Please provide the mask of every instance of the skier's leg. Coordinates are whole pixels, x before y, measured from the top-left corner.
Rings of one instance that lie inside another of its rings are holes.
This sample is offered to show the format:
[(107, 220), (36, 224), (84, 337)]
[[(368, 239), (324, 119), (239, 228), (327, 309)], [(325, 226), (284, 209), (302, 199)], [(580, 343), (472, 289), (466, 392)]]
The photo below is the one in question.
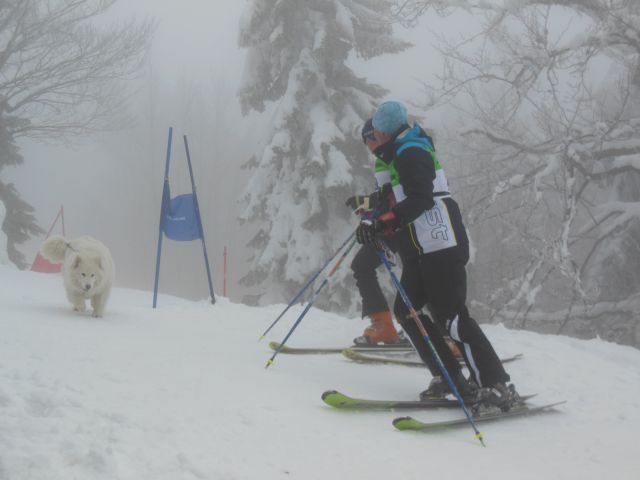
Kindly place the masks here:
[(469, 314), (467, 308), (463, 307), (458, 315), (445, 323), (451, 338), (458, 342), (466, 363), (473, 378), (480, 387), (490, 387), (498, 383), (507, 383), (510, 379), (492, 345), (479, 325)]
[(362, 301), (362, 317), (369, 316), (372, 322), (365, 330), (362, 337), (355, 339), (355, 343), (397, 343), (400, 339), (397, 332), (386, 300), (378, 281), (376, 269), (380, 266), (381, 261), (374, 246), (370, 245), (363, 245), (356, 255), (351, 266)]
[(353, 259), (351, 266), (358, 290), (362, 299), (362, 317), (368, 316), (372, 313), (389, 310), (388, 305), (378, 281), (376, 269), (381, 263), (380, 259), (374, 246), (367, 244), (362, 246)]
[[(408, 335), (422, 360), (426, 364), (433, 376), (441, 375), (440, 369), (419, 328), (411, 316), (407, 307), (399, 294), (397, 294), (394, 306), (394, 312), (404, 331)], [(403, 268), (401, 284), (415, 309), (419, 311), (426, 302), (426, 296), (417, 260), (412, 262), (403, 262)], [(426, 314), (419, 314), (420, 322), (426, 331), (435, 349), (452, 377), (461, 370), (459, 365), (445, 341), (440, 330)]]
[(455, 248), (425, 255), (421, 265), (428, 287), (430, 301), (429, 307), (436, 321), (442, 327), (458, 345), (462, 352), (472, 377), (477, 384), (482, 387), (488, 386), (509, 381), (509, 377), (491, 344), (477, 322), (471, 317), (465, 304), (466, 288), (466, 272), (464, 264), (460, 261)]

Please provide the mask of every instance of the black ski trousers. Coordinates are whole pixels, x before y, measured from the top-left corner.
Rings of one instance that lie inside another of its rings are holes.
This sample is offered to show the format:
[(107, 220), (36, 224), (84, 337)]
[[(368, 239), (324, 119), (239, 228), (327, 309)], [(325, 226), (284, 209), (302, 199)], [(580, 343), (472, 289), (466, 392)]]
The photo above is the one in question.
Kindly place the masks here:
[[(362, 301), (362, 317), (368, 316), (372, 314), (389, 310), (388, 303), (380, 286), (377, 275), (377, 268), (382, 264), (376, 248), (373, 244), (364, 244), (356, 254), (352, 262), (351, 267)], [(389, 249), (395, 253), (396, 249), (394, 238), (393, 236), (386, 236), (383, 239)]]
[[(482, 387), (490, 387), (497, 383), (505, 383), (510, 379), (491, 344), (478, 324), (470, 315), (466, 306), (467, 281), (465, 265), (468, 258), (468, 250), (462, 245), (439, 251), (420, 255), (411, 259), (403, 259), (403, 268), (401, 283), (417, 312), (426, 305), (433, 317), (433, 321), (425, 314), (420, 315), (421, 321), (445, 366), (453, 376), (461, 369), (443, 338), (442, 331), (446, 332), (457, 344), (462, 352), (473, 379)], [(434, 375), (441, 375), (430, 350), (401, 297), (397, 295), (394, 307), (396, 317), (418, 351), (422, 359)]]

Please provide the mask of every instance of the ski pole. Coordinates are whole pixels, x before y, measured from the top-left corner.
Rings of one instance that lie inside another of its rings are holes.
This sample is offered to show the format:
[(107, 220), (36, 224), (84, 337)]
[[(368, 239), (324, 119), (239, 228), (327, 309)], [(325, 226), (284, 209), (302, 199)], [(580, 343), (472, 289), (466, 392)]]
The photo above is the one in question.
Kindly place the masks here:
[(387, 269), (397, 290), (408, 309), (411, 316), (423, 337), (440, 370), (445, 378), (467, 418), (475, 433), (475, 437), (479, 440), (483, 447), (485, 446), (483, 439), (483, 435), (478, 429), (455, 384), (435, 348), (426, 330), (422, 324), (409, 298), (397, 277), (393, 271), (383, 251), (378, 248), (375, 250)]
[(316, 290), (303, 311), (299, 316), (277, 349), (272, 356), (267, 362), (265, 369), (269, 367), (273, 362), (275, 358), (282, 349), (289, 338), (300, 323), (313, 304), (319, 293), (328, 283), (330, 279), (337, 270), (343, 261), (352, 249), (356, 243), (356, 239), (353, 239), (348, 247), (341, 256)]
[(264, 332), (259, 339), (260, 342), (284, 315), (289, 309), (301, 297), (308, 287), (312, 285), (321, 272), (324, 271), (329, 264), (340, 252), (355, 235), (356, 231), (351, 234), (336, 251), (327, 261), (310, 279), (287, 306), (273, 322)]

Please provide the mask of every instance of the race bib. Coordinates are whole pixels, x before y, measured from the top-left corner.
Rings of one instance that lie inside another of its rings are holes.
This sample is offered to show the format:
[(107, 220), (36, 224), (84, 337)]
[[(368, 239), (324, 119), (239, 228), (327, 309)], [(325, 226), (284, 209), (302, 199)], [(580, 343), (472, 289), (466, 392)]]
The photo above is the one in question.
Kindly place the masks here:
[(426, 211), (414, 221), (415, 230), (420, 244), (425, 254), (426, 253), (437, 251), (452, 247), (457, 245), (457, 243), (448, 210), (445, 203), (443, 201), (443, 197), (436, 197), (434, 206), (430, 210)]

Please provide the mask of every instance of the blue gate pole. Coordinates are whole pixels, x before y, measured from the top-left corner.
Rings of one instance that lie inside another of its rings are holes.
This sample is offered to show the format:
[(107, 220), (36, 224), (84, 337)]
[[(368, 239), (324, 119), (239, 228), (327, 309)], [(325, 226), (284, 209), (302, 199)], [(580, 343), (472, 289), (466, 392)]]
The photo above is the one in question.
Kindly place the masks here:
[(194, 200), (194, 205), (197, 216), (199, 231), (202, 243), (203, 250), (206, 269), (211, 299), (211, 303), (215, 305), (215, 299), (208, 257), (206, 247), (204, 232), (200, 213), (199, 204), (197, 199), (196, 190), (191, 160), (187, 137), (185, 134), (183, 137), (188, 164), (191, 181)]
[(165, 202), (168, 185), (169, 166), (170, 164), (172, 140), (173, 127), (169, 128), (167, 147), (165, 171), (162, 196), (160, 218), (157, 254), (155, 279), (153, 301), (153, 308), (156, 308), (157, 302), (157, 297), (159, 282), (159, 276), (163, 233), (163, 220), (166, 207)]

